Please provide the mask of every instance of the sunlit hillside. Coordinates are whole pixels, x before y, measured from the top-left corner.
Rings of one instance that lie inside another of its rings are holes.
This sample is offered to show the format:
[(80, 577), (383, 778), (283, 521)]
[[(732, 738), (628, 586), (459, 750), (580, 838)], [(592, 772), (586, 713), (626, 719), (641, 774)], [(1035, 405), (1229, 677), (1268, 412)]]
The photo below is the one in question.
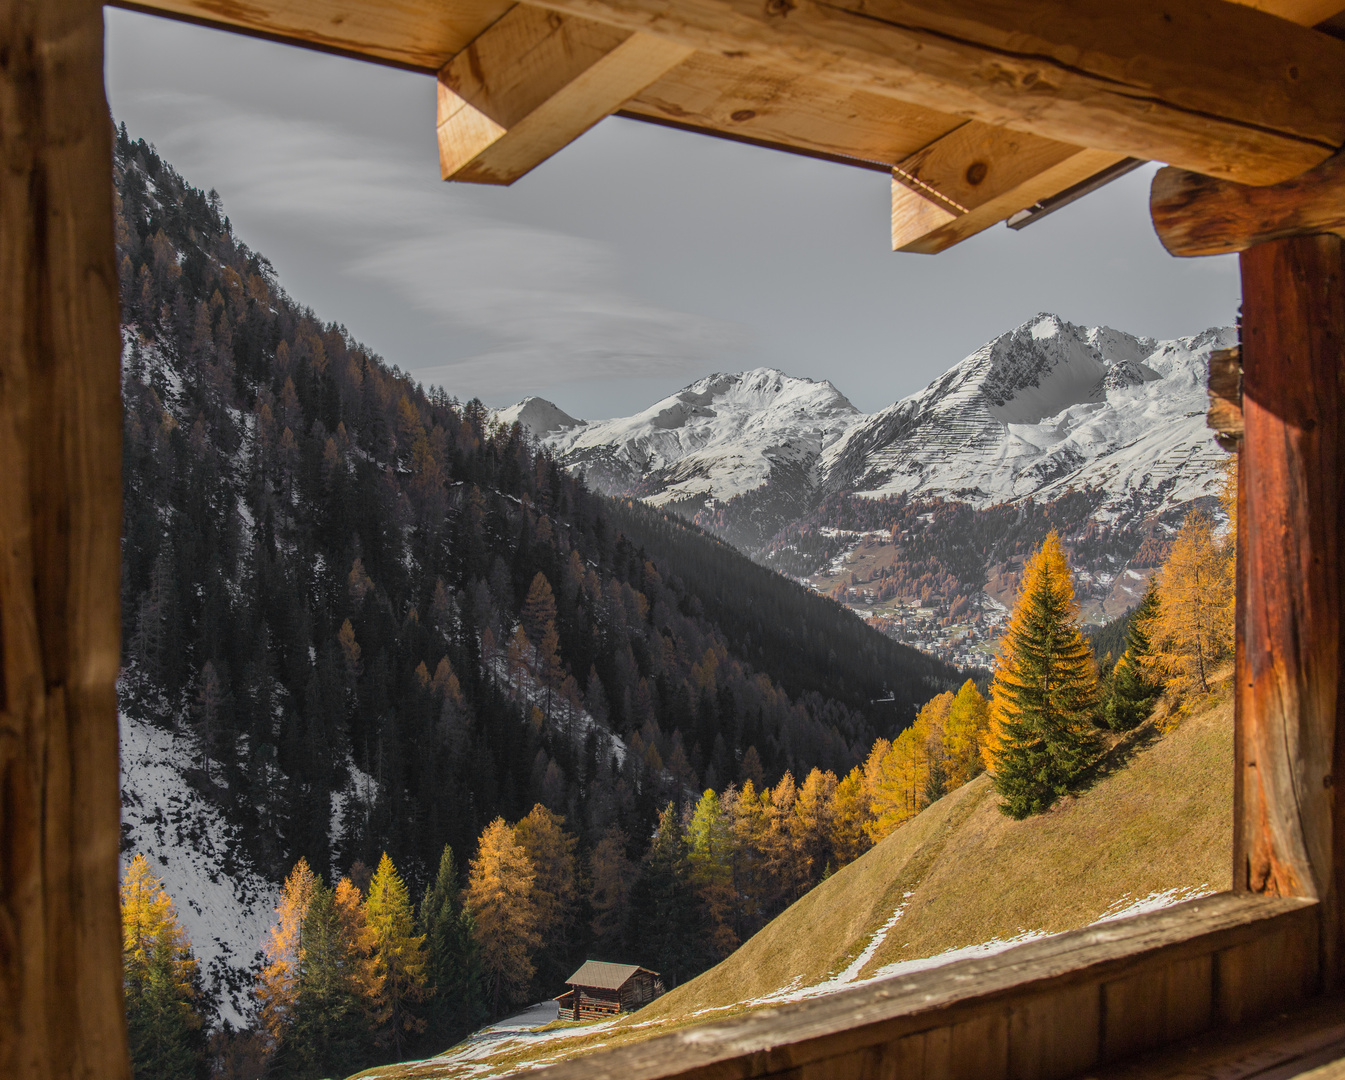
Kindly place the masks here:
[(816, 887), (723, 962), (639, 1011), (616, 1022), (560, 1026), (466, 1042), (437, 1059), (372, 1071), (381, 1077), (488, 1077), (655, 1035), (686, 1025), (835, 990), (952, 959), (1006, 948), (1023, 939), (1073, 929), (1107, 917), (1148, 909), (1229, 887), (1231, 871), (1232, 716), (1230, 684), (1226, 676), (1211, 699), (1178, 722), (1160, 713), (1113, 749), (1095, 783), (1078, 798), (1062, 800), (1050, 813), (1018, 822), (1000, 814), (991, 783), (983, 775), (934, 804), (878, 846)]

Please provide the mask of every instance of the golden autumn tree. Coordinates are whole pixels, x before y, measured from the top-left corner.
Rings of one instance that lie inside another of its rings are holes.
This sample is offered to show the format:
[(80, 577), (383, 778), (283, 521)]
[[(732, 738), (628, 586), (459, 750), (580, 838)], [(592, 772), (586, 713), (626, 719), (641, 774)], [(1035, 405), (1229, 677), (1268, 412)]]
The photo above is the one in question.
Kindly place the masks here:
[(1047, 809), (1056, 798), (1071, 789), (1096, 756), (1098, 741), (1094, 726), (1101, 702), (1093, 655), (1080, 630), (1071, 574), (1057, 534), (1053, 530), (1025, 566), (1022, 585), (1002, 644), (991, 688), (991, 728), (985, 744), (991, 770), (1004, 812), (1018, 819)]
[(917, 718), (916, 723), (901, 733), (892, 743), (879, 739), (864, 766), (870, 796), (871, 818), (866, 827), (870, 839), (876, 844), (918, 813), (924, 805), (929, 776), (928, 731), (926, 724)]
[(1235, 570), (1233, 546), (1216, 538), (1213, 521), (1201, 510), (1189, 514), (1173, 544), (1169, 556), (1157, 575), (1158, 611), (1147, 628), (1153, 652), (1147, 661), (1173, 691), (1184, 694), (1197, 690), (1209, 693), (1209, 676), (1213, 667), (1231, 654), (1233, 642), (1233, 609), (1235, 589)]
[(733, 883), (733, 825), (717, 794), (707, 788), (695, 808), (686, 829), (687, 855), (691, 882), (701, 903), (702, 920), (709, 949), (715, 960), (726, 958), (737, 946), (740, 940), (732, 925), (736, 899)]
[(257, 997), (261, 1006), (260, 1018), (273, 1050), (282, 1044), (293, 1016), (299, 988), (303, 953), (303, 925), (317, 880), (306, 860), (301, 858), (283, 884), (279, 904), (276, 909), (277, 918), (268, 935), (264, 950), (266, 963), (259, 975)]
[(388, 854), (384, 851), (370, 884), (364, 911), (368, 927), (372, 931), (373, 957), (379, 983), (373, 1002), (376, 1033), (381, 1042), (390, 1045), (399, 1060), (404, 1057), (409, 1036), (424, 1029), (424, 1020), (416, 1014), (416, 1005), (424, 999), (427, 980), (424, 935), (415, 935), (414, 916), (407, 889)]
[(804, 875), (810, 882), (819, 879), (829, 867), (835, 869), (835, 854), (832, 846), (834, 798), (838, 783), (835, 773), (814, 767), (808, 774), (798, 791), (794, 805), (794, 819), (791, 826)]
[(469, 865), (470, 873), (466, 901), (474, 919), (481, 964), (493, 1013), (498, 1015), (502, 1005), (514, 1004), (526, 990), (535, 971), (531, 956), (540, 944), (537, 910), (533, 896), (533, 886), (536, 874), (531, 862), (515, 838), (514, 830), (498, 816), (482, 833), (476, 858)]
[(199, 968), (186, 935), (179, 924), (173, 902), (143, 856), (137, 854), (126, 869), (121, 886), (124, 987), (131, 1059), (136, 1075), (175, 1080), (192, 1080), (199, 1075), (206, 1051), (202, 991)]
[(532, 898), (537, 917), (537, 929), (544, 943), (534, 959), (543, 982), (559, 981), (570, 973), (567, 960), (578, 913), (578, 866), (575, 852), (577, 839), (565, 830), (565, 819), (539, 803), (514, 826), (514, 838), (533, 867), (535, 875), (532, 890)]
[(832, 799), (831, 828), (831, 844), (839, 866), (847, 865), (870, 848), (873, 842), (866, 828), (872, 821), (871, 802), (863, 771), (858, 766), (836, 784)]
[(953, 698), (944, 727), (943, 738), (948, 789), (951, 790), (966, 783), (984, 770), (982, 746), (989, 728), (989, 703), (972, 680), (967, 680)]

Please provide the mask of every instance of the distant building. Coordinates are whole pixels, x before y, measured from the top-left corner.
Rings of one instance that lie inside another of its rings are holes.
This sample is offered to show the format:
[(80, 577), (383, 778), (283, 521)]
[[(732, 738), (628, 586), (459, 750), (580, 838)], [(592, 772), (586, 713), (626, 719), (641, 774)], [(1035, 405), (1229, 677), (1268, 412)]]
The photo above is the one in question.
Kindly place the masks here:
[(567, 981), (570, 990), (555, 999), (558, 1003), (558, 1020), (606, 1019), (624, 1011), (640, 1008), (664, 993), (664, 987), (658, 973), (635, 965), (617, 964), (588, 960)]

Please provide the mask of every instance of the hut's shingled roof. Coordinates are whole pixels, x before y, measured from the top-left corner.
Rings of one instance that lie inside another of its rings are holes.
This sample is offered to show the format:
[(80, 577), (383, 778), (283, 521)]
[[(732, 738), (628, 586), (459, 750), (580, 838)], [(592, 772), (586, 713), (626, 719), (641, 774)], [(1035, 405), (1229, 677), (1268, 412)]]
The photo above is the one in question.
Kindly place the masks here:
[[(605, 989), (618, 989), (637, 973), (645, 969), (636, 965), (620, 964), (588, 960), (567, 980), (567, 985), (591, 987)], [(656, 971), (648, 974), (657, 975)]]

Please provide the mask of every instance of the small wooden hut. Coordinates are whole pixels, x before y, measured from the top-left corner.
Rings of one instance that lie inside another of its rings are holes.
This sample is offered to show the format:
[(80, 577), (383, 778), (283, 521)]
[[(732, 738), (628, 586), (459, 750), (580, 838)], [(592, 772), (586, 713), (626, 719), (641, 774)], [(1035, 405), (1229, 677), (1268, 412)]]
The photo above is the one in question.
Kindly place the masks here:
[(558, 1003), (558, 1019), (571, 1021), (609, 1018), (623, 1011), (637, 1009), (665, 993), (659, 974), (639, 966), (588, 960), (567, 981), (569, 990), (555, 999)]

